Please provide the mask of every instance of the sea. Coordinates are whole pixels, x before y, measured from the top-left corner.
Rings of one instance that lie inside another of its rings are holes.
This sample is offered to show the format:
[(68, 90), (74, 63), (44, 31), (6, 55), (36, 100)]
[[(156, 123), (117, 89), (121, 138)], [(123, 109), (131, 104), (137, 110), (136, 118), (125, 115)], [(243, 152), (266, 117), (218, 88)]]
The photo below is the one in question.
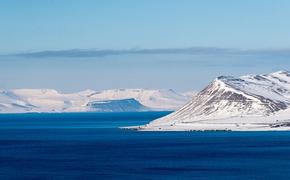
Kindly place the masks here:
[(152, 120), (166, 115), (171, 112), (133, 112), (129, 113), (54, 113), (0, 114), (0, 179), (45, 179), (49, 180), (60, 179), (79, 179), (83, 180), (92, 179), (213, 179), (290, 179), (290, 132), (159, 132), (140, 132), (132, 130), (120, 129), (119, 127), (145, 124)]

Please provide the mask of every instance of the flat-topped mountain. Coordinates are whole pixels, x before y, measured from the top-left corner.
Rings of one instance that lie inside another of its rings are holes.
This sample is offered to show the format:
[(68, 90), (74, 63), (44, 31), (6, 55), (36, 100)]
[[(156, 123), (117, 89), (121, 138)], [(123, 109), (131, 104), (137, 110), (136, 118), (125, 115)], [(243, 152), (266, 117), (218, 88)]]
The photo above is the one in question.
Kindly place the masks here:
[(152, 109), (146, 107), (140, 103), (136, 100), (132, 98), (131, 99), (127, 99), (109, 100), (97, 101), (93, 101), (87, 104), (88, 108), (89, 109), (94, 112), (96, 111), (109, 112), (137, 112), (148, 111)]

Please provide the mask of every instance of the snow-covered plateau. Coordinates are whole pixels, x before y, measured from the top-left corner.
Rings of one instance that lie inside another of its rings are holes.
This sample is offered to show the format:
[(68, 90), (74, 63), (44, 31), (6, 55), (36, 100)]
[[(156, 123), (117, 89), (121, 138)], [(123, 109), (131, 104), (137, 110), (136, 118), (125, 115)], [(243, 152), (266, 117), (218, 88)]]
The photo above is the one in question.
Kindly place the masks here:
[(146, 111), (161, 111), (165, 110), (172, 111), (181, 107), (191, 99), (189, 97), (178, 93), (172, 90), (137, 89), (115, 89), (99, 91), (87, 90), (75, 93), (61, 93), (53, 89), (14, 89), (10, 90), (0, 90), (0, 113), (16, 113), (39, 112), (113, 112)]
[(290, 72), (284, 71), (280, 71), (262, 75), (248, 75), (237, 78), (229, 76), (221, 76), (212, 81), (208, 86), (193, 97), (191, 101), (178, 110), (164, 117), (155, 120), (143, 126), (130, 127), (130, 128), (142, 131), (205, 131), (209, 130), (232, 131), (267, 131), (290, 130)]

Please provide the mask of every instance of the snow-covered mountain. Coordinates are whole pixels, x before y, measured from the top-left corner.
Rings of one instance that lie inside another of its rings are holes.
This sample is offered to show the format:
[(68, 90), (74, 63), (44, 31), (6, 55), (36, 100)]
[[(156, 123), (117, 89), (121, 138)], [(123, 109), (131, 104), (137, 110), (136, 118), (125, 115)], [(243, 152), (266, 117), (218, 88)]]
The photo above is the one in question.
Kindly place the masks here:
[[(138, 110), (142, 111), (147, 110), (174, 110), (179, 108), (189, 101), (189, 98), (177, 93), (172, 90), (161, 90), (139, 89), (119, 89), (99, 91), (87, 90), (75, 93), (61, 93), (53, 89), (15, 89), (13, 90), (0, 90), (0, 113), (42, 112), (75, 112), (98, 111), (118, 111), (121, 109), (125, 110), (126, 106), (128, 110), (134, 111)], [(98, 106), (101, 108), (89, 107), (103, 101), (107, 101), (105, 106)], [(134, 110), (132, 108), (133, 105), (137, 105)], [(144, 109), (140, 107), (144, 105)], [(120, 100), (118, 101), (111, 101), (113, 100)], [(108, 107), (113, 108), (109, 110)]]
[[(286, 71), (280, 71), (269, 74), (261, 75), (248, 75), (237, 78), (229, 76), (222, 76), (217, 78), (201, 91), (187, 104), (177, 111), (165, 117), (156, 120), (144, 126), (141, 126), (140, 129), (145, 130), (250, 130), (269, 129), (274, 131), (275, 124), (290, 123), (290, 73)], [(284, 129), (290, 128), (283, 126)]]

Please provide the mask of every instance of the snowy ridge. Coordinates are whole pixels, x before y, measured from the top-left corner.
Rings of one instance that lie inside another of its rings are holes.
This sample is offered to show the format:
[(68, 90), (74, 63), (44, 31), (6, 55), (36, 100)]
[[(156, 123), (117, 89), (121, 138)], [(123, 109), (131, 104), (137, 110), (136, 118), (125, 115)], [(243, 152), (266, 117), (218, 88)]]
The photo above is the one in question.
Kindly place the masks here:
[[(13, 90), (0, 90), (0, 113), (12, 113), (35, 112), (76, 112), (99, 111), (113, 112), (122, 110), (125, 111), (164, 110), (176, 110), (185, 104), (190, 98), (177, 93), (172, 90), (162, 90), (140, 89), (119, 89), (99, 91), (87, 90), (75, 93), (61, 93), (53, 89), (15, 89)], [(99, 103), (97, 102), (107, 101), (107, 106), (99, 106), (99, 108), (94, 108), (89, 106)], [(135, 109), (131, 106), (136, 105)], [(113, 100), (121, 100), (119, 101), (111, 101)], [(107, 108), (111, 106), (111, 110)]]
[[(280, 71), (269, 74), (261, 75), (248, 75), (237, 78), (229, 76), (221, 76), (217, 78), (204, 89), (200, 92), (187, 104), (177, 111), (165, 117), (153, 121), (147, 125), (139, 127), (142, 130), (250, 130), (264, 130), (268, 128), (274, 130), (275, 124), (281, 121), (290, 122), (290, 73), (286, 71)], [(290, 127), (283, 126), (283, 129), (288, 128), (290, 129)]]

